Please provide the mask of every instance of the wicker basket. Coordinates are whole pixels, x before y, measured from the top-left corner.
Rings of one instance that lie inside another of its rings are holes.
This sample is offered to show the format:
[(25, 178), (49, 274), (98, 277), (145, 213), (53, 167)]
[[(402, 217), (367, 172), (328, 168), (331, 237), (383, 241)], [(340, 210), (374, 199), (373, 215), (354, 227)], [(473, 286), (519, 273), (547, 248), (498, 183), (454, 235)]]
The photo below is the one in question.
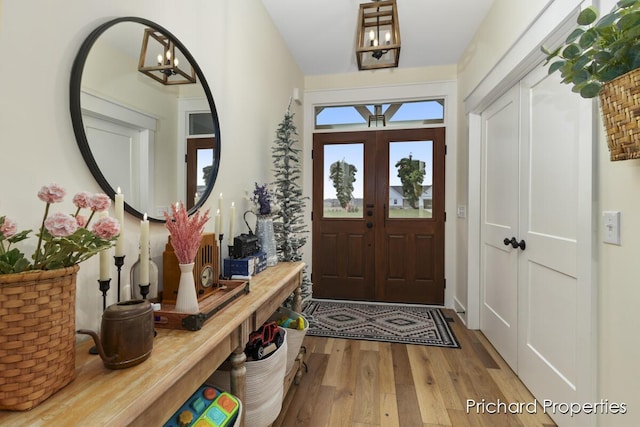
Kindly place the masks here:
[(640, 158), (640, 69), (636, 69), (617, 78), (603, 85), (599, 95), (601, 103), (602, 113), (607, 133), (608, 146), (610, 151), (610, 159), (613, 161)]
[(31, 409), (73, 380), (75, 376), (75, 315), (76, 275), (79, 267), (76, 265), (68, 268), (48, 271), (32, 271), (16, 274), (0, 275), (0, 409), (19, 411)]

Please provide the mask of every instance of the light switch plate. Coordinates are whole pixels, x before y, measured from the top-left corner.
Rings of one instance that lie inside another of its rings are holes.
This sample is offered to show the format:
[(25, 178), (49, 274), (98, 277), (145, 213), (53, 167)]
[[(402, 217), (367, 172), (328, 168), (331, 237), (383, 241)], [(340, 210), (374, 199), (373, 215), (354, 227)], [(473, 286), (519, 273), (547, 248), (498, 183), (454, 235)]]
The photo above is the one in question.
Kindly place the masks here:
[(457, 208), (457, 217), (460, 218), (465, 218), (466, 216), (466, 206), (464, 205), (458, 205)]
[(603, 211), (603, 242), (617, 245), (621, 245), (620, 228), (620, 219), (621, 215), (620, 211)]

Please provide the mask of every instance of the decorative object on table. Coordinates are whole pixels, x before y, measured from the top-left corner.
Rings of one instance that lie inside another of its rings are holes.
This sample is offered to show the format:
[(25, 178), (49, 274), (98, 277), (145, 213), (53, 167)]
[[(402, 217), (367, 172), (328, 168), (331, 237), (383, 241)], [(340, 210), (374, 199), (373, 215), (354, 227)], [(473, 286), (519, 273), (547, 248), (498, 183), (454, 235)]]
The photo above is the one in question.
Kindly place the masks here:
[[(218, 247), (213, 233), (203, 233), (200, 245), (194, 261), (195, 265), (193, 271), (197, 297), (199, 301), (205, 298), (217, 289), (219, 285), (218, 254)], [(163, 292), (162, 299), (163, 303), (175, 304), (178, 292), (178, 286), (180, 278), (180, 270), (178, 261), (171, 243), (170, 235), (163, 254)]]
[(241, 276), (246, 277), (250, 277), (263, 271), (267, 268), (267, 257), (265, 252), (259, 251), (252, 255), (242, 258), (228, 258), (224, 260), (224, 273), (225, 277)]
[[(110, 248), (119, 232), (119, 223), (112, 218), (99, 218), (88, 228), (95, 213), (108, 209), (111, 200), (103, 194), (78, 193), (74, 199), (77, 209), (75, 214), (50, 213), (51, 205), (63, 201), (67, 191), (55, 184), (42, 187), (37, 197), (46, 203), (45, 212), (39, 231), (36, 249), (30, 260), (14, 245), (28, 238), (31, 230), (17, 231), (17, 225), (5, 216), (0, 216), (0, 322), (4, 339), (0, 341), (0, 353), (7, 352), (11, 357), (0, 358), (0, 410), (29, 410), (69, 383), (75, 376), (75, 307), (77, 264), (104, 250)], [(86, 207), (92, 211), (88, 218), (79, 213)]]
[(640, 20), (637, 15), (640, 8), (640, 0), (620, 0), (610, 12), (599, 19), (596, 7), (590, 6), (581, 11), (577, 19), (578, 25), (561, 46), (552, 51), (543, 46), (542, 50), (547, 56), (547, 63), (557, 58), (549, 67), (549, 74), (559, 70), (563, 78), (562, 83), (574, 85), (572, 90), (585, 98), (599, 96), (602, 114), (607, 133), (607, 138), (611, 161), (640, 158), (640, 103), (636, 97), (637, 87), (640, 82), (640, 55), (638, 55), (638, 35), (640, 31)]
[(209, 218), (209, 209), (202, 216), (199, 210), (189, 216), (182, 202), (172, 205), (172, 215), (165, 211), (164, 214), (166, 220), (165, 225), (171, 236), (171, 244), (180, 265), (181, 272), (176, 300), (175, 310), (179, 312), (190, 313), (194, 314), (199, 312), (198, 302), (193, 271), (193, 264), (201, 242), (204, 226)]
[(199, 312), (194, 314), (185, 313), (176, 311), (173, 305), (162, 303), (161, 309), (154, 312), (155, 325), (157, 328), (186, 330), (191, 331), (198, 331), (222, 309), (244, 295), (249, 294), (250, 287), (249, 282), (244, 280), (222, 280), (219, 287), (211, 294), (199, 302)]
[(255, 187), (253, 199), (256, 206), (257, 215), (256, 228), (256, 234), (261, 251), (265, 252), (267, 256), (267, 266), (273, 266), (278, 262), (272, 213), (273, 209), (271, 196), (268, 189), (267, 184), (261, 186), (255, 183)]
[(249, 225), (246, 217), (247, 213), (253, 213), (255, 216), (255, 212), (249, 210), (244, 212), (243, 219), (248, 229), (249, 233), (243, 233), (238, 236), (234, 237), (233, 254), (229, 256), (235, 258), (243, 258), (254, 254), (258, 252), (260, 248), (259, 247), (258, 239), (255, 235), (252, 229)]
[[(117, 302), (120, 302), (122, 296), (121, 293), (121, 275), (125, 257), (124, 248), (124, 235), (125, 229), (122, 225), (115, 246), (114, 262), (117, 272)], [(114, 196), (114, 215), (119, 224), (124, 224), (124, 197), (119, 186), (115, 195)]]
[[(272, 154), (275, 178), (273, 194), (279, 205), (279, 209), (274, 216), (274, 229), (277, 246), (278, 260), (282, 262), (288, 262), (301, 261), (303, 256), (303, 248), (308, 239), (304, 236), (308, 231), (304, 221), (305, 201), (308, 197), (303, 196), (302, 186), (300, 180), (302, 173), (301, 166), (302, 162), (301, 153), (302, 149), (298, 146), (297, 129), (294, 120), (294, 115), (291, 111), (291, 99), (283, 119), (276, 132), (276, 139), (272, 148)], [(312, 284), (305, 267), (302, 278), (301, 291), (302, 302), (303, 306), (312, 298)], [(289, 298), (286, 303), (289, 308), (293, 308), (293, 299)]]
[(122, 369), (138, 365), (150, 357), (153, 346), (154, 330), (154, 319), (152, 305), (148, 300), (128, 300), (111, 305), (103, 312), (101, 326), (101, 336), (99, 337), (94, 331), (83, 329), (78, 330), (77, 333), (90, 335), (94, 340), (104, 366), (110, 369)]
[(307, 331), (307, 335), (347, 339), (353, 339), (454, 348), (460, 347), (453, 332), (449, 326), (448, 321), (440, 309), (435, 307), (407, 304), (384, 304), (353, 301), (312, 299), (302, 313), (308, 317), (310, 325)]
[[(155, 299), (158, 295), (159, 270), (157, 265), (149, 255), (148, 261), (149, 275), (149, 284), (145, 287), (141, 287), (140, 274), (140, 256), (132, 266), (130, 270), (130, 282), (131, 286), (130, 293), (130, 299)], [(148, 292), (145, 294), (141, 293), (144, 291)]]

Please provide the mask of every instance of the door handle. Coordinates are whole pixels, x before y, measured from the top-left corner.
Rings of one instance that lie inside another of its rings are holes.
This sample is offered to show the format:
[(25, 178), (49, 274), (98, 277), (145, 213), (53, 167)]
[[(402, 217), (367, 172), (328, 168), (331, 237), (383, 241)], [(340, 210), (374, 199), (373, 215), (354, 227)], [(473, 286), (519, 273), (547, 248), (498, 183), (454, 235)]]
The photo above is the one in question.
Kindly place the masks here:
[(367, 228), (369, 229), (373, 228), (373, 223), (371, 222), (367, 222), (366, 225)]
[(506, 238), (502, 241), (505, 245), (509, 245), (509, 244), (515, 249), (519, 247), (520, 249), (524, 251), (526, 247), (526, 242), (522, 239), (519, 243), (515, 236), (510, 239)]

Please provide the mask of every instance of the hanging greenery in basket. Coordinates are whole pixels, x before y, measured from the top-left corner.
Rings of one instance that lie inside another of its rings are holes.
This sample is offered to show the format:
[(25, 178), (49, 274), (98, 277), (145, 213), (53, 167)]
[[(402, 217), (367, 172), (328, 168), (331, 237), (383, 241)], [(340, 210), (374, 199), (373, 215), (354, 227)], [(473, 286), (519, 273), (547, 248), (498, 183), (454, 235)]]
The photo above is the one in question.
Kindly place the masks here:
[(609, 13), (598, 18), (598, 10), (592, 6), (586, 8), (578, 15), (576, 27), (561, 46), (551, 50), (543, 46), (542, 50), (547, 56), (550, 74), (559, 70), (562, 77), (562, 83), (572, 85), (572, 91), (578, 93), (584, 98), (600, 97), (603, 117), (607, 132), (611, 160), (621, 160), (635, 158), (640, 158), (640, 115), (637, 111), (640, 107), (636, 98), (636, 88), (640, 78), (640, 0), (620, 0)]

